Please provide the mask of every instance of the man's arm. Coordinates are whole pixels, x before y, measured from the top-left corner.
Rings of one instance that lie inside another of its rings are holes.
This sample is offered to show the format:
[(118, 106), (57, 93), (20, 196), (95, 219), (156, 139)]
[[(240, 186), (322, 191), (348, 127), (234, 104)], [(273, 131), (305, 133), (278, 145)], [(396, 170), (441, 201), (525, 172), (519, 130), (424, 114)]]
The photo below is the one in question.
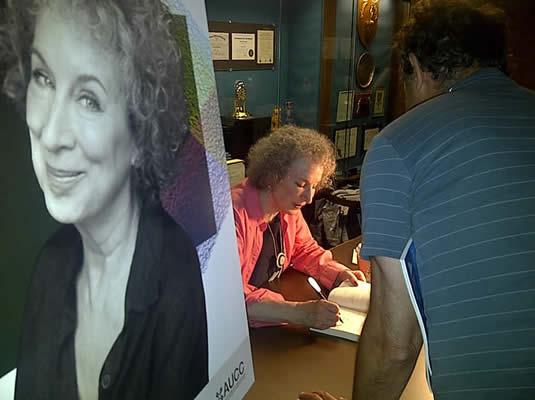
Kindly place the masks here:
[(371, 257), (372, 274), (373, 278), (370, 305), (366, 321), (360, 339), (357, 355), (354, 394), (354, 400), (393, 399), (399, 399), (413, 371), (422, 342), (421, 334), (404, 279), (399, 260), (387, 257)]

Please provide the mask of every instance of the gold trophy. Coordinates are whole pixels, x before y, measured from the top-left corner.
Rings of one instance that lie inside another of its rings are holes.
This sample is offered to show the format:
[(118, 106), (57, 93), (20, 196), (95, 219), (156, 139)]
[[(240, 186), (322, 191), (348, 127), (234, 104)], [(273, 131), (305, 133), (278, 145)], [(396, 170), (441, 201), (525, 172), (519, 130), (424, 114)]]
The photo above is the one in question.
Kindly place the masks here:
[(237, 81), (235, 84), (235, 90), (234, 107), (233, 118), (238, 119), (244, 119), (250, 117), (250, 113), (246, 112), (246, 97), (247, 93), (245, 85), (243, 81)]
[(281, 127), (282, 123), (281, 122), (282, 118), (281, 117), (281, 108), (279, 107), (275, 107), (273, 110), (273, 111), (271, 119), (271, 131), (275, 130)]

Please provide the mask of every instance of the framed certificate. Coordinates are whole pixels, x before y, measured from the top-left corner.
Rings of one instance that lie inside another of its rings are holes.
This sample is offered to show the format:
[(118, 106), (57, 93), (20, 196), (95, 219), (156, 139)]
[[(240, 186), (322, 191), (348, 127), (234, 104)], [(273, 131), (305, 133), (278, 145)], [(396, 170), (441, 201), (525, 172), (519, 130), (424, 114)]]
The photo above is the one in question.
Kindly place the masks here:
[(256, 47), (255, 42), (255, 33), (231, 33), (232, 43), (232, 60), (255, 60), (255, 51)]
[(212, 60), (216, 61), (225, 61), (229, 60), (230, 55), (229, 54), (229, 47), (230, 49), (229, 40), (229, 33), (225, 32), (210, 32), (209, 36), (211, 47), (212, 56)]
[(374, 127), (374, 128), (365, 129), (364, 134), (364, 150), (367, 151), (371, 145), (373, 138), (379, 133), (379, 129), (378, 127)]
[(213, 64), (216, 71), (261, 70), (274, 70), (277, 59), (277, 26), (272, 24), (240, 23), (236, 22), (230, 21), (208, 21)]
[(257, 30), (257, 64), (273, 64), (274, 60), (274, 34), (274, 30)]
[(357, 144), (358, 127), (350, 127), (352, 128), (340, 129), (335, 131), (335, 140), (336, 158), (337, 160), (345, 158), (352, 157), (356, 156)]
[(347, 91), (340, 91), (338, 94), (338, 98), (337, 111), (336, 122), (343, 122), (351, 119), (353, 111), (353, 100), (354, 92), (351, 90)]

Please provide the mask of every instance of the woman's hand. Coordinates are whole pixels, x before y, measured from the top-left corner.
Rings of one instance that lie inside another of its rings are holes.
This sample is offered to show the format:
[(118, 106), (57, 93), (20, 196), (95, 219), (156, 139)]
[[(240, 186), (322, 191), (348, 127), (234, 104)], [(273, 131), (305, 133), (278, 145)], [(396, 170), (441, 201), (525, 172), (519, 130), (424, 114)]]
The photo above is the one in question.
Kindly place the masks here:
[(300, 400), (346, 400), (342, 397), (336, 398), (329, 393), (324, 391), (317, 391), (313, 392), (303, 392), (299, 393), (298, 398)]
[(330, 327), (335, 326), (339, 318), (339, 308), (337, 304), (326, 300), (313, 300), (315, 301), (298, 302), (294, 304), (298, 313), (297, 324), (312, 328), (321, 329), (326, 329)]
[(349, 280), (353, 285), (354, 286), (358, 286), (358, 280), (365, 282), (367, 281), (363, 272), (359, 270), (352, 270), (346, 269), (348, 270), (343, 270), (339, 272), (335, 281), (333, 285), (333, 288), (338, 286), (345, 280)]

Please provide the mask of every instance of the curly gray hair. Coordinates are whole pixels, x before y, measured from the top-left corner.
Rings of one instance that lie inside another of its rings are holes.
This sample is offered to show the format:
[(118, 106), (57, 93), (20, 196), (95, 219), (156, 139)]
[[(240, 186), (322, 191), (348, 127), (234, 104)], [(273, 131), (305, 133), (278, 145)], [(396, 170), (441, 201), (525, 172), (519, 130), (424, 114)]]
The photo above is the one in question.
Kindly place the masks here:
[(25, 112), (26, 93), (31, 75), (30, 66), (30, 53), (37, 18), (45, 7), (56, 7), (67, 18), (72, 18), (89, 29), (94, 39), (101, 45), (115, 54), (122, 73), (121, 91), (126, 98), (129, 124), (138, 152), (138, 156), (132, 174), (135, 186), (145, 197), (156, 201), (161, 188), (171, 181), (177, 170), (177, 159), (189, 132), (188, 118), (184, 90), (182, 56), (172, 30), (172, 18), (166, 6), (157, 0), (8, 0), (5, 21), (0, 26), (0, 67), (7, 72), (3, 84), (3, 90), (17, 105), (21, 112)]
[(286, 125), (274, 131), (269, 135), (261, 139), (252, 146), (248, 154), (247, 176), (252, 184), (261, 190), (274, 186), (287, 176), (291, 165), (296, 159), (304, 159), (322, 167), (323, 171), (322, 177), (318, 185), (317, 190), (330, 186), (332, 177), (336, 168), (335, 151), (332, 142), (324, 135), (312, 129), (298, 127), (293, 125)]

